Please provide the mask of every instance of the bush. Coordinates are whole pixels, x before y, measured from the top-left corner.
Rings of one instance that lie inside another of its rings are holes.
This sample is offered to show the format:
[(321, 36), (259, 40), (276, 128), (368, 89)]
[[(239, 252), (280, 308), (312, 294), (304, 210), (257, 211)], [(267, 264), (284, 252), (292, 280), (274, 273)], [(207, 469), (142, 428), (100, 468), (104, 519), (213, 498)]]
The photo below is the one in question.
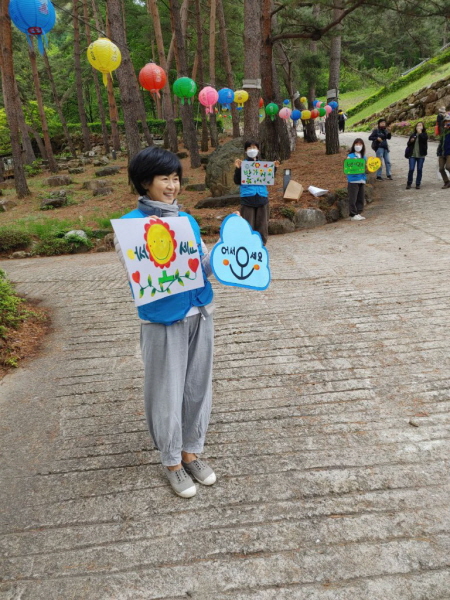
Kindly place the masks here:
[(23, 300), (16, 295), (9, 281), (7, 280), (6, 275), (1, 269), (0, 272), (0, 338), (6, 339), (8, 328), (17, 328), (24, 318), (24, 316), (20, 311), (20, 306)]
[(280, 214), (286, 218), (292, 221), (294, 221), (295, 214), (295, 210), (289, 207), (281, 207), (279, 210)]
[(0, 230), (0, 252), (5, 252), (17, 250), (25, 248), (29, 246), (31, 242), (31, 236), (27, 233), (21, 231), (4, 229), (5, 230)]
[(68, 238), (51, 237), (43, 239), (37, 243), (33, 250), (33, 255), (52, 256), (64, 254), (71, 254), (76, 252), (80, 247), (84, 246), (88, 249), (91, 249), (93, 245), (89, 240), (82, 238), (76, 235), (73, 235)]

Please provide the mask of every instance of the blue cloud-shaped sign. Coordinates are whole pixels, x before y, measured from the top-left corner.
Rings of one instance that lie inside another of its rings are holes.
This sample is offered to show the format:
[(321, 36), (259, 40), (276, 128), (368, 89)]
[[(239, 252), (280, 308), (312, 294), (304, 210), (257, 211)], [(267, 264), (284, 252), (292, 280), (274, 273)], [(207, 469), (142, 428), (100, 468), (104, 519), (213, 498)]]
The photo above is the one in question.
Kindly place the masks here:
[(269, 255), (258, 232), (254, 232), (247, 221), (238, 215), (229, 215), (222, 223), (219, 242), (213, 248), (211, 254), (211, 265), (214, 275), (219, 282), (225, 285), (261, 290), (267, 289), (270, 283)]

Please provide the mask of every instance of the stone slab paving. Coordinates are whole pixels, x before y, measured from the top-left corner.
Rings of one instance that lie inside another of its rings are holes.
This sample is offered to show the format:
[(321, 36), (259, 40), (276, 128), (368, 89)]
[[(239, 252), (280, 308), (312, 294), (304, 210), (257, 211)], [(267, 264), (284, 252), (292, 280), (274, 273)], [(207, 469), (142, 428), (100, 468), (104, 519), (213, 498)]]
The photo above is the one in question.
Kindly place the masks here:
[[(187, 501), (174, 496), (165, 482), (146, 430), (142, 402), (142, 368), (139, 356), (139, 327), (120, 266), (114, 253), (0, 262), (22, 293), (39, 299), (53, 311), (53, 326), (40, 356), (1, 382), (1, 430), (3, 442), (2, 600), (137, 600), (194, 598), (204, 600), (444, 600), (450, 599), (450, 373), (450, 190), (440, 190), (432, 143), (422, 190), (405, 190), (406, 166), (403, 138), (392, 142), (395, 181), (377, 184), (378, 200), (366, 209), (366, 222), (346, 221), (269, 240), (274, 281), (265, 293), (215, 286), (217, 299), (213, 413), (205, 454), (218, 472), (218, 484)], [(351, 141), (355, 134), (345, 134), (342, 140)]]

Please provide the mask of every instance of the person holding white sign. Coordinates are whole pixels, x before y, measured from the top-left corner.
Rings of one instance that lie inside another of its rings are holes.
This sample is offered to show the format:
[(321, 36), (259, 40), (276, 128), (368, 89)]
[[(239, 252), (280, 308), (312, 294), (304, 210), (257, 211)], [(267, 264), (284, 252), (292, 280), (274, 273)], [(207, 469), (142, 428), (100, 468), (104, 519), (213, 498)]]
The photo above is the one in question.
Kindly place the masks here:
[[(208, 487), (216, 482), (216, 475), (210, 466), (198, 457), (203, 448), (210, 417), (212, 398), (213, 324), (213, 290), (206, 276), (211, 274), (208, 251), (201, 239), (198, 223), (191, 215), (180, 212), (177, 202), (183, 167), (175, 154), (157, 147), (148, 147), (133, 157), (129, 165), (129, 177), (140, 195), (136, 209), (125, 215), (121, 219), (145, 219), (142, 230), (146, 234), (138, 236), (135, 249), (120, 247), (117, 240), (116, 249), (123, 264), (130, 260), (136, 263), (137, 270), (131, 276), (139, 295), (143, 298), (151, 291), (152, 300), (137, 307), (138, 315), (141, 320), (141, 349), (145, 372), (144, 389), (145, 411), (148, 427), (156, 448), (160, 451), (164, 472), (176, 494), (185, 498), (193, 497), (197, 491), (193, 479)], [(172, 217), (187, 217), (196, 241), (178, 242), (169, 226)], [(143, 282), (139, 262), (151, 259), (161, 271), (158, 281), (150, 278)], [(188, 269), (180, 273), (178, 269), (171, 275), (168, 268), (182, 253), (190, 255)], [(197, 269), (202, 273), (201, 288), (178, 291), (197, 275)], [(154, 301), (159, 292), (163, 298)]]
[[(240, 159), (235, 159), (235, 166), (234, 183), (240, 186), (240, 193), (241, 199), (240, 214), (250, 225), (252, 229), (261, 235), (264, 246), (267, 242), (268, 238), (269, 202), (267, 185), (261, 184), (248, 183), (246, 178), (243, 179), (242, 167), (243, 161)], [(245, 161), (266, 162), (259, 158), (259, 145), (257, 141), (249, 140), (244, 143), (244, 148), (246, 155)], [(274, 163), (270, 163), (273, 167), (272, 177), (277, 167), (281, 164), (276, 160)]]

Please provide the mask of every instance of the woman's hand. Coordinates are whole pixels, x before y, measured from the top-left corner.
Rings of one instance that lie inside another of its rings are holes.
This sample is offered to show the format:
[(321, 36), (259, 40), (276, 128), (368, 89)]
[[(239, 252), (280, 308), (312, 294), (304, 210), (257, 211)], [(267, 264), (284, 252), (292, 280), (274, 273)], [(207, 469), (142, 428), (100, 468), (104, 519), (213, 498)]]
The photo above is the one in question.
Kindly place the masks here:
[(242, 160), (240, 159), (236, 159), (234, 164), (235, 164), (236, 169), (237, 168), (241, 168)]

